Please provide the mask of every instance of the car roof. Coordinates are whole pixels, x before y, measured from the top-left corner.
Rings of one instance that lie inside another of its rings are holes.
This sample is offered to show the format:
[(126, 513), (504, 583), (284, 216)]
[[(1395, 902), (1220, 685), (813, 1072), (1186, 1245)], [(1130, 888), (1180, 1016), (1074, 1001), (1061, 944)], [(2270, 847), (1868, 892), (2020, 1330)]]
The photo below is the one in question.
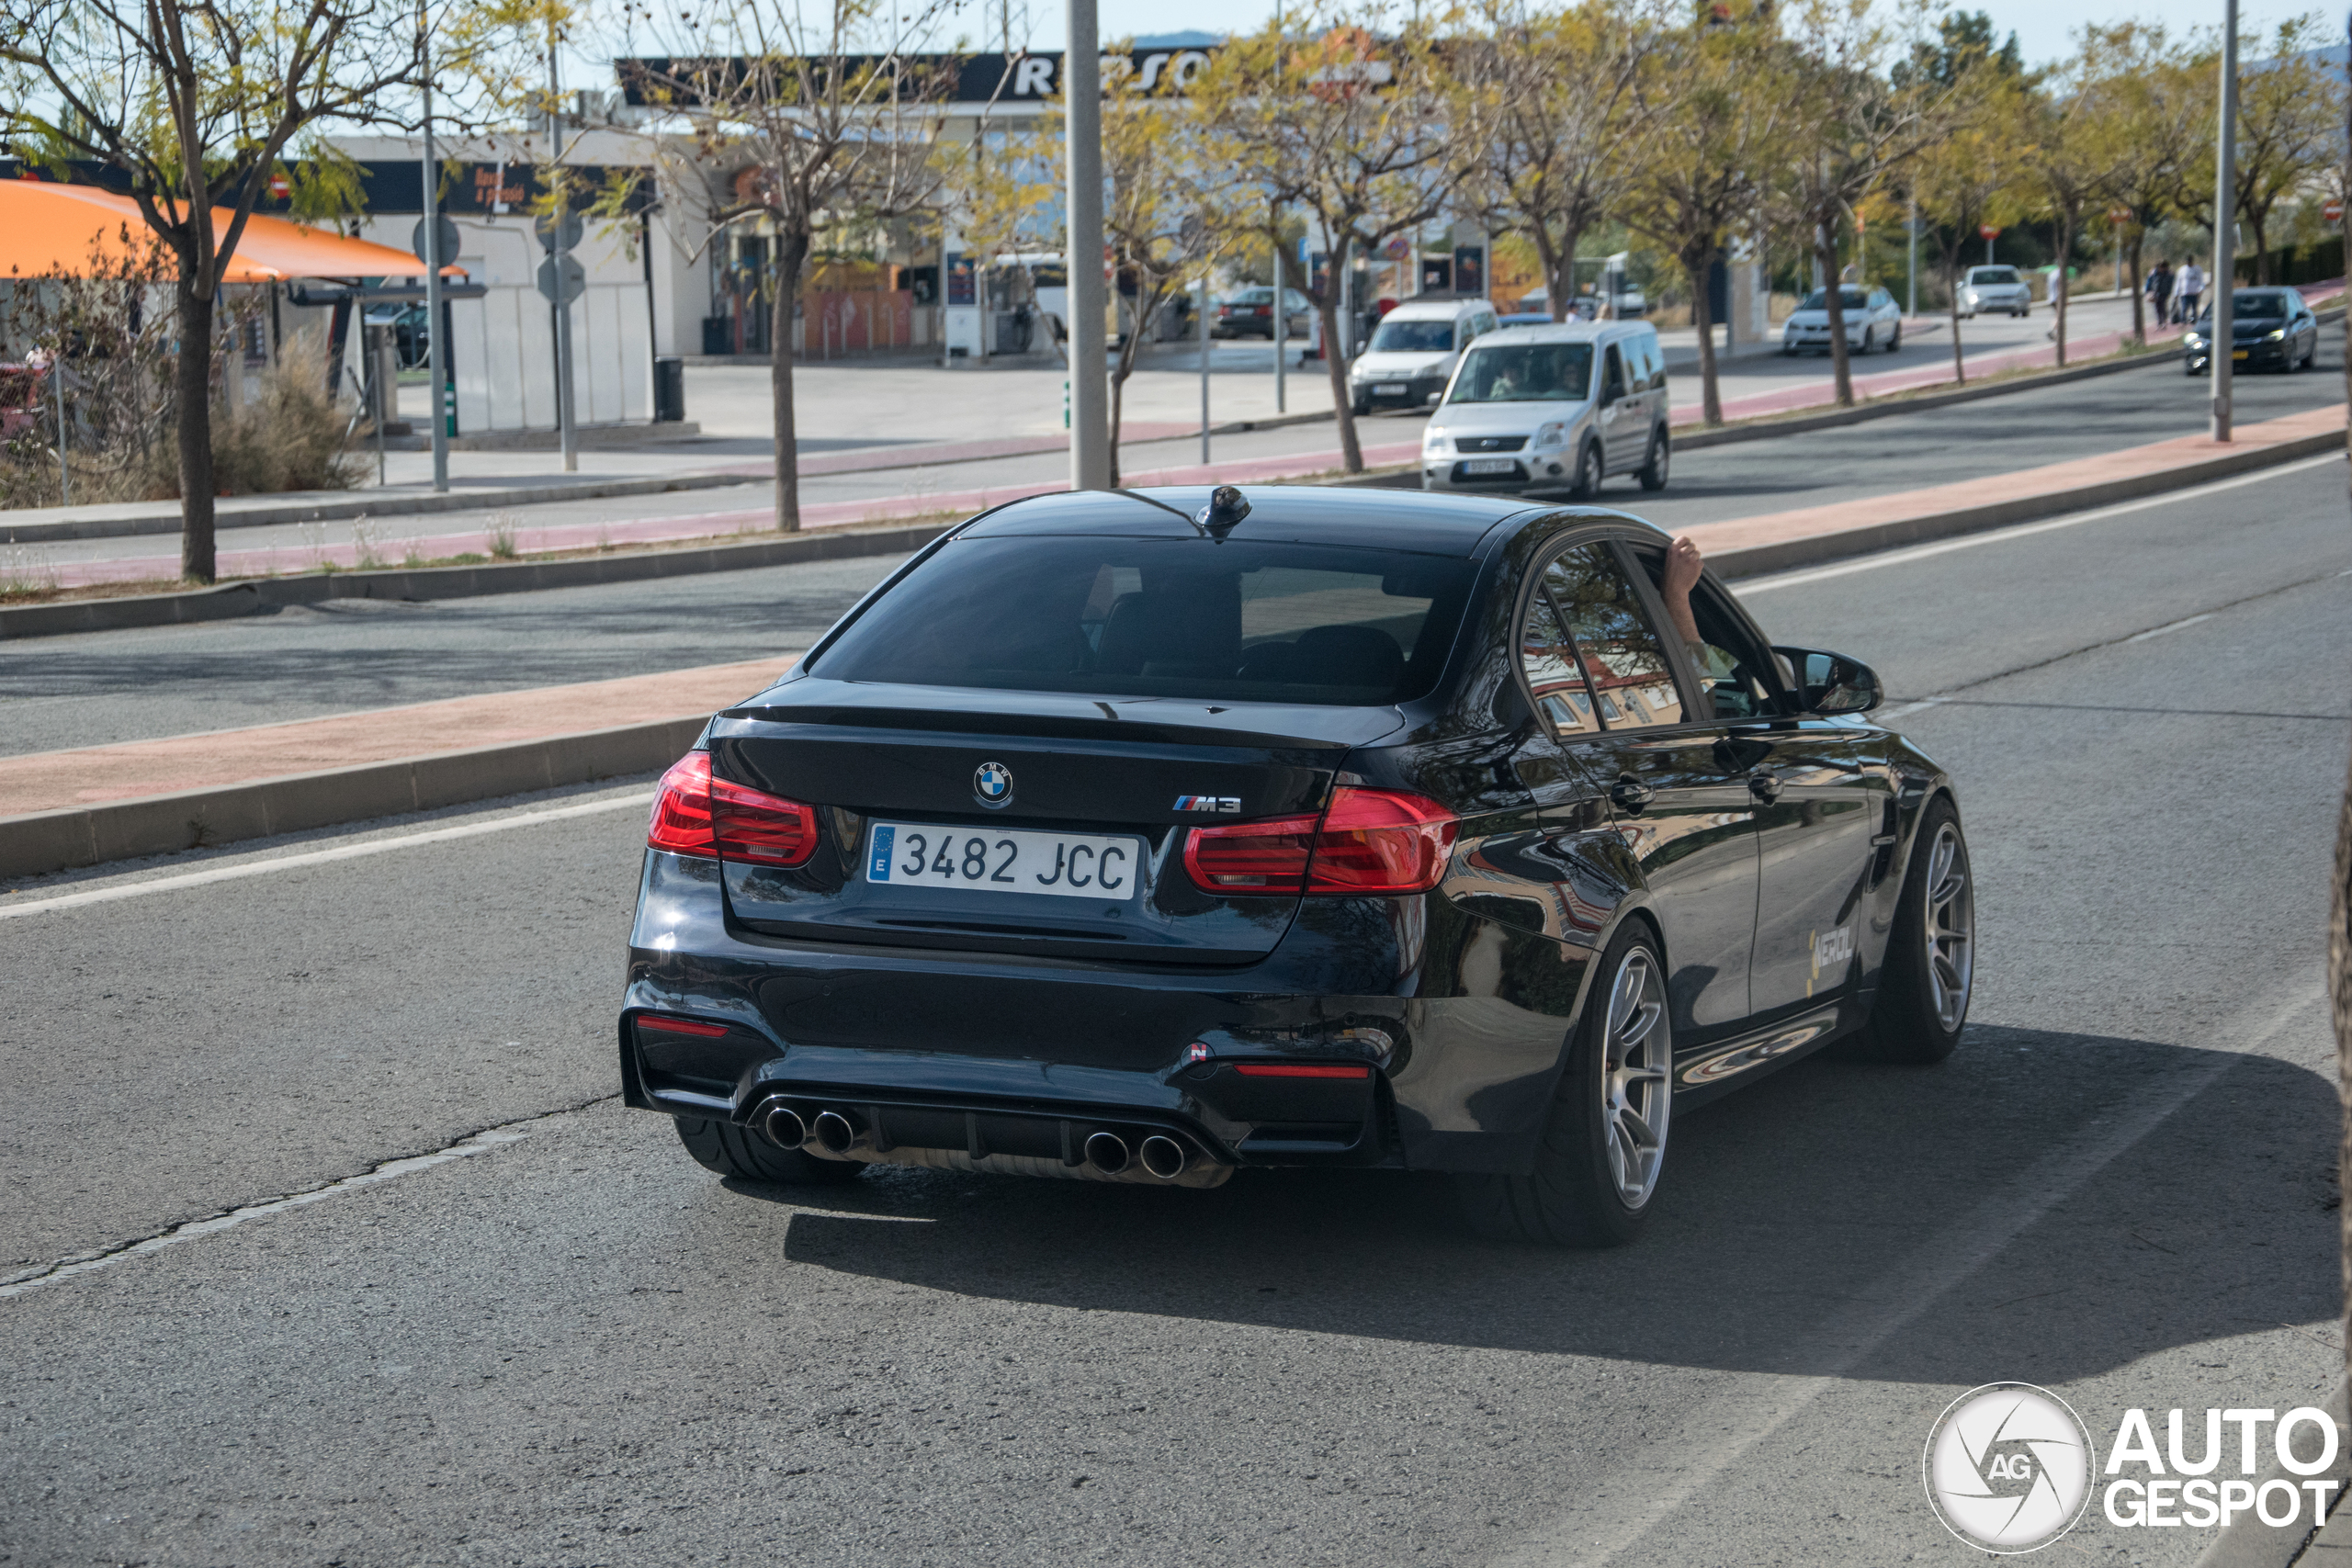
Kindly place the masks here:
[(1481, 298), (1440, 300), (1416, 299), (1402, 302), (1382, 318), (1383, 321), (1396, 319), (1430, 319), (1451, 320), (1462, 314), (1492, 308), (1488, 301)]
[[(1251, 509), (1230, 536), (1238, 539), (1368, 547), (1466, 558), (1475, 555), (1495, 525), (1516, 515), (1550, 511), (1512, 496), (1451, 496), (1417, 491), (1296, 485), (1238, 486)], [(1185, 538), (1201, 537), (1191, 519), (1207, 506), (1212, 487), (1188, 486), (1126, 491), (1059, 492), (1016, 501), (980, 515), (957, 532), (961, 539), (1054, 535)]]
[(1513, 342), (1589, 342), (1647, 332), (1655, 335), (1655, 325), (1644, 321), (1590, 321), (1576, 320), (1554, 323), (1547, 320), (1538, 324), (1503, 325), (1498, 333), (1483, 335), (1476, 341), (1479, 346), (1488, 345), (1504, 337)]

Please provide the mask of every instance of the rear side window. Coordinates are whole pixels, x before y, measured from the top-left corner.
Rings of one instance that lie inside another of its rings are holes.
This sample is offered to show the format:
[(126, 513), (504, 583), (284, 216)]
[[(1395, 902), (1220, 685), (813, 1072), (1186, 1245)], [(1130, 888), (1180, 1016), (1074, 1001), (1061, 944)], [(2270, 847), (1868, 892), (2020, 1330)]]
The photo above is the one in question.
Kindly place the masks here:
[(1522, 667), (1537, 708), (1550, 720), (1555, 731), (1564, 735), (1598, 730), (1591, 694), (1575, 647), (1566, 633), (1547, 594), (1539, 591), (1532, 597), (1521, 639)]
[(1645, 728), (1683, 723), (1683, 705), (1662, 639), (1649, 621), (1634, 588), (1606, 545), (1596, 543), (1566, 550), (1546, 568), (1542, 583), (1577, 650), (1602, 722), (1610, 729)]
[(1344, 547), (1080, 536), (1020, 536), (953, 541), (867, 609), (811, 667), (819, 677), (853, 682), (1325, 705), (1374, 705), (1426, 695), (1441, 673), (1469, 594), (1476, 564), (1466, 559)]

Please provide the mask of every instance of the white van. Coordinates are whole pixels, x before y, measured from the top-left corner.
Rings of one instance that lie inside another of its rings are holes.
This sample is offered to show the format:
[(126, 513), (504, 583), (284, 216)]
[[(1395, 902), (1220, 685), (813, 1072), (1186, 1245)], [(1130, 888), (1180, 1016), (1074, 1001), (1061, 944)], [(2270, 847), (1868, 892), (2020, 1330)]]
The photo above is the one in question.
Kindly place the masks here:
[(1574, 322), (1507, 328), (1481, 338), (1465, 352), (1423, 434), (1422, 480), (1425, 490), (1463, 491), (1565, 489), (1589, 500), (1610, 474), (1634, 473), (1645, 490), (1661, 491), (1668, 481), (1670, 407), (1662, 350), (1655, 328), (1646, 321)]
[(1473, 340), (1498, 328), (1498, 314), (1491, 303), (1482, 299), (1415, 299), (1399, 305), (1380, 320), (1364, 352), (1351, 365), (1349, 380), (1353, 412), (1361, 417), (1379, 407), (1426, 408), (1445, 388), (1464, 348)]

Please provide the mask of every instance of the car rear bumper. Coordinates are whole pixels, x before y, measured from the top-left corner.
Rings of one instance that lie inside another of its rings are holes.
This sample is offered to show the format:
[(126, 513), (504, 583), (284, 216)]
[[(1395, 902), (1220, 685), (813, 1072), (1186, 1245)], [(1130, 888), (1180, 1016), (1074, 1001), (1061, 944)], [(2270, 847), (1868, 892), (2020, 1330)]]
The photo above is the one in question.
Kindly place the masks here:
[(1546, 971), (1571, 986), (1544, 1011), (1452, 974), (1477, 921), (1442, 897), (1312, 900), (1272, 951), (1253, 964), (1211, 969), (772, 939), (729, 929), (714, 863), (649, 851), (617, 1033), (626, 1103), (675, 1116), (749, 1122), (756, 1107), (778, 1095), (810, 1111), (835, 1107), (873, 1127), (906, 1163), (953, 1165), (975, 1149), (1057, 1161), (1097, 1127), (1173, 1131), (1221, 1167), (1326, 1165), (1494, 1170), (1524, 1168), (1557, 1071), (1583, 960), (1551, 946)]

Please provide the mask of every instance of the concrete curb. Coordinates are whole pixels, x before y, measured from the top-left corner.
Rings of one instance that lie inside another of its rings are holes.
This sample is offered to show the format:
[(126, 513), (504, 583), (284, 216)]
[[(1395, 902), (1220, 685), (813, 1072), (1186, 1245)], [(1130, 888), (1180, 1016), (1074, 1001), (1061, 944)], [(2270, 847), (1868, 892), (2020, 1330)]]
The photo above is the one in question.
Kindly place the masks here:
[[(1770, 544), (1708, 552), (1708, 564), (1725, 579), (1753, 576), (1977, 532), (2177, 491), (2330, 452), (2344, 453), (2347, 434), (2339, 428), (2130, 478), (1968, 507)], [(1693, 532), (1709, 525), (1691, 525)]]
[(64, 869), (316, 829), (665, 769), (690, 748), (707, 722), (707, 715), (679, 718), (107, 803), (0, 818), (0, 876), (32, 876)]
[[(677, 475), (584, 481), (581, 483), (474, 489), (390, 496), (362, 491), (320, 500), (318, 491), (302, 500), (216, 512), (216, 529), (222, 530), (297, 523), (435, 513), (497, 507), (710, 489), (764, 482), (759, 476), (731, 473), (688, 473)], [(0, 513), (0, 545), (32, 544), (67, 540), (139, 536), (182, 532), (180, 514), (175, 510), (123, 518), (78, 520), (60, 523), (11, 525)]]
[(480, 596), (691, 575), (915, 550), (954, 525), (940, 522), (866, 529), (829, 529), (701, 547), (479, 566), (327, 573), (249, 580), (204, 590), (0, 608), (0, 639), (213, 621), (335, 598), (417, 600)]

